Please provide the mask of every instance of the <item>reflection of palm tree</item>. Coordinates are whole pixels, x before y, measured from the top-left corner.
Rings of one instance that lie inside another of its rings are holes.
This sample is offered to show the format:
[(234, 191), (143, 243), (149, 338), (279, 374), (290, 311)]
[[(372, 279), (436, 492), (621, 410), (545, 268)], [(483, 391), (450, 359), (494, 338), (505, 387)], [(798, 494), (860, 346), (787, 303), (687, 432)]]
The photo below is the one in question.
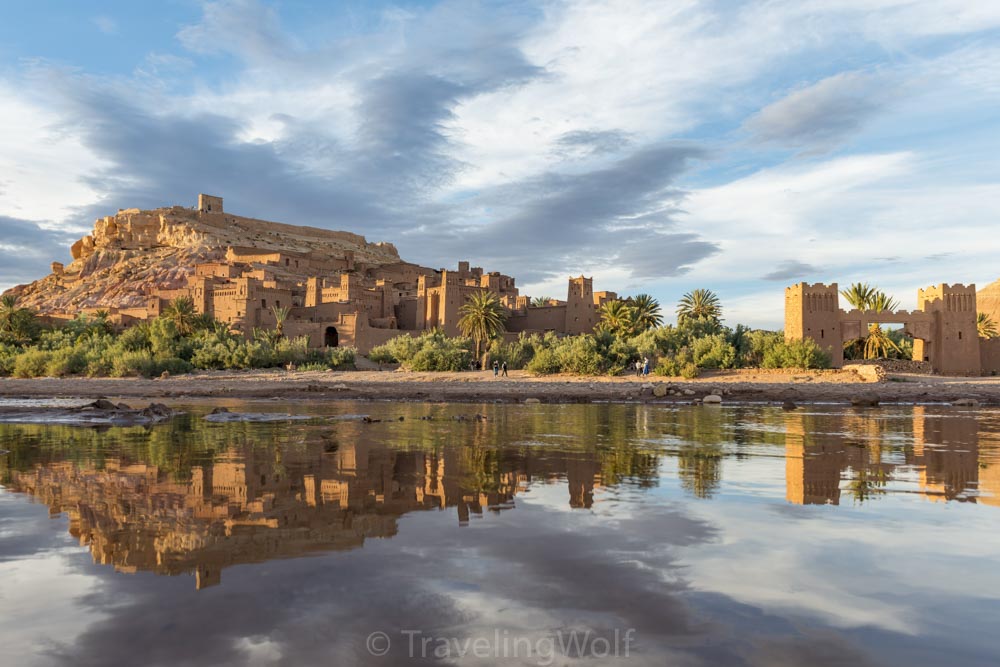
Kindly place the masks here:
[(861, 467), (854, 470), (854, 478), (849, 482), (848, 487), (857, 502), (861, 503), (872, 500), (886, 493), (887, 479), (886, 471), (880, 468), (876, 469), (874, 472), (866, 467)]
[(678, 474), (680, 478), (682, 487), (697, 498), (711, 498), (721, 483), (721, 473), (722, 453), (721, 448), (716, 445), (695, 445), (682, 448), (677, 454), (678, 466)]

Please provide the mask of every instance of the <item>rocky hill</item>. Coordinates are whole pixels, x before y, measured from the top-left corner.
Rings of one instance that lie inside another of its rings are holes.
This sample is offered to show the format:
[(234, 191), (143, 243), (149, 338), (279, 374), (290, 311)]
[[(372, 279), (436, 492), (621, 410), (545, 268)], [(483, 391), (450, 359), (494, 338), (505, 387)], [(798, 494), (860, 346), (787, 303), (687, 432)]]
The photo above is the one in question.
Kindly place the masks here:
[[(18, 296), (20, 305), (45, 313), (73, 313), (85, 308), (125, 308), (142, 306), (154, 290), (183, 288), (197, 263), (224, 260), (228, 249), (239, 248), (244, 255), (250, 248), (261, 253), (276, 252), (309, 258), (313, 263), (352, 256), (358, 264), (379, 265), (400, 262), (398, 252), (392, 244), (367, 242), (364, 237), (351, 233), (290, 225), (237, 216), (219, 211), (205, 211), (177, 206), (151, 210), (127, 209), (97, 220), (93, 232), (71, 246), (72, 263), (65, 265), (53, 261), (51, 274), (33, 283), (12, 288), (9, 292)], [(284, 278), (307, 278), (288, 269)]]

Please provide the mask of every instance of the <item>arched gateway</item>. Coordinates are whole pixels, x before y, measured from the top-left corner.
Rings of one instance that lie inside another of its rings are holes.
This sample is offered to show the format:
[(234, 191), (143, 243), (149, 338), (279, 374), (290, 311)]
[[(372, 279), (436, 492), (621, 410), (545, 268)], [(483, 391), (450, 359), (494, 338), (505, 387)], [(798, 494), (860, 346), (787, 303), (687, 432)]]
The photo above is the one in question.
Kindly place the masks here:
[(902, 323), (904, 333), (914, 339), (913, 360), (929, 362), (935, 372), (955, 374), (979, 374), (982, 370), (977, 324), (976, 294), (975, 285), (942, 284), (918, 290), (918, 309), (913, 311), (845, 311), (840, 309), (838, 285), (800, 283), (785, 289), (785, 340), (811, 338), (828, 351), (834, 367), (843, 366), (843, 343), (865, 336), (870, 324)]

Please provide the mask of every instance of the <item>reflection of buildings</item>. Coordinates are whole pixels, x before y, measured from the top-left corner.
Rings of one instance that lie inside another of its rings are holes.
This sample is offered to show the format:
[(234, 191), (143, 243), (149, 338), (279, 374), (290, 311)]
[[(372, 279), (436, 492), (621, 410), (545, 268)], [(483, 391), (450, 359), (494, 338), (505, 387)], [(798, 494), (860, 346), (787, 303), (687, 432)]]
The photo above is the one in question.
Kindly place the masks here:
[(786, 435), (785, 454), (786, 478), (786, 500), (796, 504), (839, 504), (841, 472), (846, 465), (846, 451), (843, 443), (824, 440), (806, 432), (803, 415), (796, 413), (785, 414)]
[[(889, 432), (890, 421), (861, 415), (837, 418), (836, 429), (830, 429), (829, 417), (792, 413), (785, 414), (785, 448), (786, 500), (796, 504), (839, 504), (842, 491), (850, 491), (859, 501), (884, 492), (889, 479), (904, 479), (914, 472), (918, 475), (919, 494), (930, 500), (957, 500), (1000, 506), (1000, 436), (994, 436), (990, 429), (983, 429), (976, 417), (947, 412), (929, 412), (924, 406), (914, 406), (911, 422), (895, 425), (903, 428), (903, 433)], [(901, 442), (911, 446), (897, 447), (902, 456), (885, 456), (883, 451), (894, 436), (902, 436)], [(992, 446), (980, 447), (980, 439), (990, 442)]]
[(177, 481), (153, 464), (108, 461), (100, 468), (61, 460), (11, 474), (11, 489), (31, 494), (48, 504), (52, 513), (66, 512), (70, 519), (70, 532), (91, 548), (95, 561), (128, 572), (147, 570), (163, 574), (196, 573), (198, 588), (220, 583), (223, 567), (361, 546), (366, 538), (394, 536), (398, 518), (409, 511), (454, 507), (462, 524), (485, 510), (499, 511), (513, 507), (513, 496), (535, 480), (567, 479), (571, 507), (591, 507), (595, 485), (601, 484), (600, 464), (592, 454), (546, 452), (544, 456), (488, 451), (477, 448), (448, 448), (435, 452), (396, 450), (368, 443), (325, 447), (319, 443), (299, 448), (235, 447), (216, 457), (213, 464), (191, 467), (189, 479)]

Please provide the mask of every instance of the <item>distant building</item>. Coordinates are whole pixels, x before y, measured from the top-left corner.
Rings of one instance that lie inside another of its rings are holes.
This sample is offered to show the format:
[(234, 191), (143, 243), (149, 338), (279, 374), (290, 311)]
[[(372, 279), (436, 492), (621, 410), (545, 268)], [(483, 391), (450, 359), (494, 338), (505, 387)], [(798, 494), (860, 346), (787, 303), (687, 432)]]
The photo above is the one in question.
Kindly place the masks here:
[[(226, 214), (221, 197), (199, 194), (196, 210), (174, 207), (149, 211), (126, 209), (96, 221), (94, 232), (72, 245), (73, 266), (52, 268), (64, 287), (80, 284), (99, 266), (103, 252), (124, 253), (168, 247), (198, 248), (199, 256), (211, 258), (179, 269), (169, 287), (145, 286), (145, 304), (123, 307), (91, 302), (86, 308), (108, 310), (123, 325), (158, 316), (169, 302), (180, 297), (191, 297), (198, 313), (206, 313), (248, 337), (258, 328), (275, 327), (274, 308), (289, 309), (283, 328), (287, 336), (306, 336), (313, 347), (353, 346), (363, 354), (391, 338), (403, 334), (415, 335), (437, 328), (452, 336), (459, 334), (460, 309), (474, 292), (495, 292), (508, 312), (507, 331), (512, 335), (524, 332), (575, 334), (592, 332), (598, 323), (601, 303), (618, 298), (613, 292), (594, 292), (592, 277), (569, 278), (566, 301), (551, 300), (542, 306), (533, 306), (529, 298), (520, 294), (513, 277), (459, 262), (456, 269), (433, 269), (402, 261), (391, 244), (370, 244), (355, 234), (291, 226)], [(319, 250), (296, 240), (310, 235), (322, 235), (328, 244)], [(367, 250), (360, 259), (353, 247)], [(259, 246), (252, 243), (253, 238), (263, 239)]]

